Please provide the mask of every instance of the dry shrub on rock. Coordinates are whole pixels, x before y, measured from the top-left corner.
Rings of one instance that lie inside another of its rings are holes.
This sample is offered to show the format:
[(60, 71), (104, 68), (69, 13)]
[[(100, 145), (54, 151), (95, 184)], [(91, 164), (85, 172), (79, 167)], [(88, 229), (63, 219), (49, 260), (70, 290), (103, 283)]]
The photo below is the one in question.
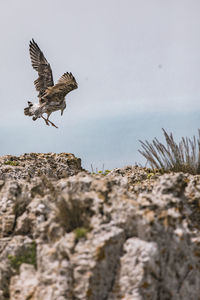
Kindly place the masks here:
[(178, 143), (175, 142), (172, 133), (169, 134), (163, 129), (164, 136), (166, 141), (166, 146), (159, 142), (157, 138), (152, 139), (154, 140), (150, 144), (147, 140), (144, 142), (140, 141), (143, 149), (138, 151), (147, 159), (147, 161), (152, 168), (162, 169), (164, 171), (168, 171), (181, 172), (193, 174), (200, 174), (200, 128), (198, 131), (198, 139), (194, 135), (192, 139), (186, 137), (186, 138), (182, 137), (181, 141)]

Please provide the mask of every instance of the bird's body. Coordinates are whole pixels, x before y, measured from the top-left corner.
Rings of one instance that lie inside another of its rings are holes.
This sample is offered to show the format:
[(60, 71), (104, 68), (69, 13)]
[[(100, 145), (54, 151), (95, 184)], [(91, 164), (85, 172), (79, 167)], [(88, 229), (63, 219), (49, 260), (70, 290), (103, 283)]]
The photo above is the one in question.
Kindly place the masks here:
[[(57, 127), (48, 119), (52, 112), (61, 110), (61, 116), (66, 106), (65, 96), (71, 91), (78, 87), (77, 83), (74, 77), (71, 73), (64, 73), (55, 85), (53, 81), (52, 71), (50, 65), (44, 56), (42, 52), (33, 39), (30, 43), (29, 51), (33, 68), (38, 72), (39, 77), (34, 82), (36, 89), (39, 93), (38, 95), (39, 99), (39, 103), (33, 103), (28, 100), (28, 106), (24, 110), (24, 114), (32, 117), (34, 121), (41, 117), (45, 120), (46, 124), (49, 125), (49, 123), (55, 127)], [(42, 115), (45, 113), (47, 114), (47, 119)]]

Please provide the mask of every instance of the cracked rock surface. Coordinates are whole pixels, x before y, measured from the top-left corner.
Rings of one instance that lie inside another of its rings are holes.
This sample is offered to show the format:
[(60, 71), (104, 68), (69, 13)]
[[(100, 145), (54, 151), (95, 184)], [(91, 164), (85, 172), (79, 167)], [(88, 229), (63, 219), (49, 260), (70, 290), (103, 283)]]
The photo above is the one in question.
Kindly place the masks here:
[(131, 166), (120, 169), (115, 169), (105, 176), (101, 174), (91, 174), (82, 169), (80, 160), (72, 154), (62, 153), (35, 154), (31, 153), (19, 157), (7, 156), (0, 157), (0, 300), (79, 300), (83, 299), (96, 300), (149, 300), (200, 300), (200, 176), (178, 173), (161, 174), (145, 168)]

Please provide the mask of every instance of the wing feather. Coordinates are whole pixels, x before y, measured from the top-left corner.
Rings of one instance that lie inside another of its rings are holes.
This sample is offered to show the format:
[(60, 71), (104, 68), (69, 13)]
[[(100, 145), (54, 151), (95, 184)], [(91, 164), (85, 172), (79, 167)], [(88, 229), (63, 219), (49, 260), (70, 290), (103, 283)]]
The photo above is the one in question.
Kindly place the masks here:
[(45, 57), (43, 53), (40, 49), (36, 42), (32, 39), (32, 41), (30, 41), (29, 49), (31, 61), (33, 68), (37, 71), (39, 76), (34, 82), (35, 87), (39, 94), (38, 96), (41, 97), (44, 95), (45, 90), (49, 87), (54, 85), (53, 80), (52, 72), (50, 64), (48, 62)]
[(78, 87), (76, 80), (72, 74), (67, 72), (65, 73), (64, 73), (58, 81), (53, 87), (49, 87), (44, 95), (44, 98), (46, 98), (50, 100), (54, 98), (59, 98), (64, 100), (64, 97), (70, 92)]

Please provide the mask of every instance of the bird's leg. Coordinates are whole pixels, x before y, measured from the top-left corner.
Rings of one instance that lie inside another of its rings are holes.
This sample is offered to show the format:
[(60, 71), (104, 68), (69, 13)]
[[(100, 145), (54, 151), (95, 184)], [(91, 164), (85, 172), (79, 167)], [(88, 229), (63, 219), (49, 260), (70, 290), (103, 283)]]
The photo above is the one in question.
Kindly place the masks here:
[(42, 116), (41, 116), (43, 120), (44, 118), (44, 120), (47, 126), (48, 125), (49, 127), (49, 120), (45, 118)]
[(58, 128), (54, 123), (49, 120), (50, 114), (51, 116), (51, 113), (47, 113), (47, 120), (46, 118), (47, 122), (49, 122), (53, 127)]
[(47, 118), (47, 122), (49, 122), (53, 127), (58, 128), (56, 125)]

